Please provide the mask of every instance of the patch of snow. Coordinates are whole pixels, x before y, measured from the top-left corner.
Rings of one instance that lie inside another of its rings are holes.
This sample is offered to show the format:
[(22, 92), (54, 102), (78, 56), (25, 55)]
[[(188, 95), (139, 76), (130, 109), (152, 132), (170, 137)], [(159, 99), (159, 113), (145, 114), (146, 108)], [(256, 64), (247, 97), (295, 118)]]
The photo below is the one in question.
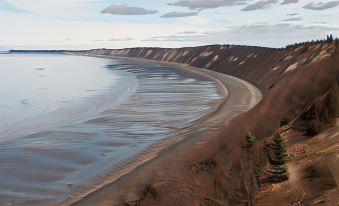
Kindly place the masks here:
[(326, 50), (322, 50), (312, 61), (313, 62), (315, 62), (323, 59), (332, 55)]
[(205, 68), (209, 68), (212, 64), (212, 62), (209, 62), (205, 67)]
[(190, 63), (192, 63), (196, 61), (197, 59), (197, 57), (194, 57), (191, 61)]
[(185, 50), (183, 54), (183, 56), (185, 56), (190, 52), (187, 50)]
[(291, 65), (286, 69), (284, 73), (294, 70), (298, 67), (299, 62), (295, 63)]
[(293, 55), (288, 55), (288, 56), (283, 59), (285, 60), (289, 60), (293, 58)]
[(216, 61), (219, 57), (219, 55), (216, 55), (212, 60), (212, 61)]
[(233, 62), (238, 60), (240, 58), (233, 56), (232, 55), (229, 59), (229, 62)]
[(166, 52), (161, 60), (167, 59), (165, 58), (168, 56), (169, 52)]
[(276, 66), (271, 70), (274, 71), (280, 68), (279, 66)]
[(147, 56), (149, 56), (152, 52), (152, 50), (149, 50), (146, 55)]
[(212, 53), (213, 55), (213, 51), (207, 52), (209, 51), (204, 51), (206, 52), (202, 52), (200, 55), (200, 57), (206, 57), (211, 55)]
[(138, 56), (145, 50), (143, 49), (141, 49), (137, 55)]

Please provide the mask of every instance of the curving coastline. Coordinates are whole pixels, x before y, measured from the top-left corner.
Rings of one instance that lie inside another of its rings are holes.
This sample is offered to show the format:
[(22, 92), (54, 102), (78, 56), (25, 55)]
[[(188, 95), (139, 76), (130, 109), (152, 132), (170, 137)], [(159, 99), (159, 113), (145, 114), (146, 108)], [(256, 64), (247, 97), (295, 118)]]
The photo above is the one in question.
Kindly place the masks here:
[[(133, 61), (141, 63), (163, 64), (175, 67), (175, 68), (194, 75), (202, 76), (215, 81), (218, 86), (220, 93), (225, 97), (215, 110), (192, 126), (184, 130), (178, 135), (174, 137), (170, 137), (163, 142), (154, 145), (147, 151), (140, 155), (133, 161), (122, 168), (102, 184), (88, 192), (64, 202), (63, 205), (116, 205), (130, 200), (122, 200), (124, 195), (131, 192), (131, 187), (139, 188), (139, 185), (148, 185), (147, 181), (135, 180), (141, 175), (145, 180), (145, 177), (153, 179), (152, 171), (157, 168), (161, 171), (169, 166), (168, 160), (178, 166), (189, 159), (192, 155), (187, 154), (197, 150), (197, 147), (205, 146), (215, 137), (219, 135), (221, 130), (225, 127), (232, 118), (247, 111), (257, 104), (261, 99), (262, 94), (254, 85), (238, 78), (212, 71), (182, 64), (150, 60), (145, 60), (130, 58), (106, 56), (102, 55), (90, 55), (96, 57), (120, 59), (124, 61)], [(134, 195), (138, 196), (137, 191)], [(110, 196), (114, 193), (114, 197)]]
[[(239, 115), (234, 114), (244, 109), (242, 99), (233, 103), (238, 107), (224, 115), (236, 116), (226, 123), (210, 116), (222, 116), (219, 109), (201, 122), (206, 123), (206, 131), (201, 124), (188, 127), (175, 137), (171, 146), (162, 148), (157, 145), (153, 147), (157, 156), (144, 164), (142, 156), (134, 162), (142, 161), (140, 165), (131, 172), (124, 173), (114, 182), (106, 181), (103, 187), (91, 188), (93, 192), (88, 195), (79, 196), (79, 200), (69, 199), (63, 204), (84, 205), (156, 205), (211, 205), (215, 206), (232, 205), (272, 205), (279, 201), (280, 205), (318, 202), (319, 198), (329, 205), (338, 200), (338, 188), (334, 183), (338, 178), (338, 171), (331, 162), (336, 161), (339, 150), (333, 147), (320, 148), (319, 143), (337, 145), (336, 133), (336, 121), (339, 115), (338, 94), (339, 59), (338, 50), (338, 40), (307, 42), (280, 49), (230, 45), (214, 45), (173, 49), (169, 48), (135, 48), (114, 50), (110, 49), (100, 49), (80, 51), (63, 51), (63, 53), (90, 56), (98, 56), (110, 58), (122, 57), (153, 60), (183, 64), (229, 74), (253, 83), (262, 91), (263, 100), (248, 111)], [(269, 163), (267, 155), (267, 145), (277, 131), (282, 133), (292, 155), (288, 170), (290, 178), (287, 182), (278, 184), (278, 190), (265, 180)], [(248, 155), (244, 154), (245, 135), (247, 130), (251, 132), (257, 137), (252, 161), (248, 161)], [(309, 150), (309, 146), (320, 156), (316, 158), (310, 153), (300, 157), (299, 148)], [(298, 194), (306, 193), (301, 200), (285, 198), (292, 192)], [(319, 170), (319, 157), (327, 156), (323, 169)], [(310, 177), (310, 170), (317, 174), (320, 178)], [(181, 139), (187, 131), (191, 138)], [(247, 93), (255, 93), (243, 85)], [(242, 94), (230, 91), (229, 96)], [(254, 98), (249, 98), (246, 102), (255, 102)], [(325, 182), (322, 178), (334, 177)], [(309, 117), (310, 112), (316, 115)], [(302, 158), (302, 164), (297, 163)], [(318, 145), (311, 145), (314, 141)], [(303, 181), (307, 177), (307, 184)], [(229, 102), (228, 97), (224, 102)]]
[[(266, 150), (266, 145), (274, 132), (278, 131), (287, 124), (291, 127), (284, 136), (288, 143), (297, 146), (301, 145), (295, 139), (301, 138), (288, 133), (307, 134), (309, 124), (314, 123), (318, 124), (317, 131), (324, 131), (333, 125), (336, 116), (335, 112), (329, 112), (333, 106), (326, 104), (327, 100), (337, 93), (339, 70), (338, 40), (329, 42), (309, 43), (301, 43), (296, 46), (278, 49), (230, 45), (215, 45), (174, 49), (168, 48), (135, 48), (115, 50), (101, 49), (73, 52), (74, 54), (91, 56), (91, 55), (111, 57), (116, 56), (172, 62), (203, 68), (235, 76), (253, 83), (259, 87), (263, 94), (263, 100), (247, 112), (235, 117), (214, 134), (196, 131), (205, 138), (190, 138), (170, 148), (171, 152), (161, 152), (161, 160), (154, 159), (147, 164), (139, 166), (132, 174), (128, 174), (111, 184), (92, 193), (73, 205), (89, 205), (94, 202), (100, 205), (215, 205), (252, 205), (255, 196), (255, 203), (276, 204), (277, 197), (283, 206), (294, 201), (285, 198), (290, 192), (289, 188), (296, 186), (296, 192), (310, 191), (308, 195), (304, 197), (306, 202), (314, 202), (321, 195), (328, 204), (339, 198), (325, 189), (314, 191), (314, 187), (322, 188), (323, 182), (307, 185), (303, 184), (303, 179), (300, 173), (308, 174), (308, 167), (299, 168), (292, 164), (288, 172), (291, 176), (290, 181), (279, 185), (283, 186), (280, 192), (273, 191), (268, 188), (261, 189), (262, 184), (267, 185), (261, 181), (265, 174), (263, 169), (268, 165)], [(257, 137), (255, 152), (253, 159), (254, 169), (241, 148), (244, 144), (244, 137), (247, 131), (252, 131)], [(306, 121), (303, 117), (316, 109), (317, 118)], [(336, 177), (338, 173), (331, 171), (327, 171)], [(312, 167), (318, 167), (314, 161)], [(270, 199), (270, 194), (275, 197)]]

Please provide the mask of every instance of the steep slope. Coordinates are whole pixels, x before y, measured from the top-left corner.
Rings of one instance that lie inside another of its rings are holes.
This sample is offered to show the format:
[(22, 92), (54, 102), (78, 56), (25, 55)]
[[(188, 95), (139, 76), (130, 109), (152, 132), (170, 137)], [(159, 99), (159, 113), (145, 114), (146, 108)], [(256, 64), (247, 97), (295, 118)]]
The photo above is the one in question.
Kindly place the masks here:
[(265, 91), (271, 87), (273, 83), (279, 80), (283, 76), (294, 70), (299, 69), (308, 64), (321, 60), (334, 52), (336, 43), (330, 43), (326, 44), (320, 44), (316, 45), (299, 47), (294, 49), (276, 49), (257, 47), (222, 45), (217, 45), (176, 49), (150, 48), (136, 48), (116, 50), (100, 49), (96, 50), (84, 51), (83, 54), (90, 55), (115, 56), (128, 57), (155, 60), (180, 63), (201, 68), (205, 68), (222, 73), (233, 75), (252, 82), (256, 84), (261, 89)]
[[(180, 172), (169, 184), (166, 180), (167, 177), (157, 178), (145, 185), (132, 184), (138, 186), (132, 190), (126, 190), (126, 197), (121, 197), (121, 205), (193, 205), (243, 205), (250, 202), (258, 188), (255, 178), (258, 174), (256, 170), (266, 166), (265, 153), (265, 142), (271, 134), (282, 126), (287, 124), (301, 132), (307, 132), (308, 126), (299, 126), (308, 121), (303, 116), (311, 110), (316, 113), (315, 118), (311, 120), (317, 123), (317, 133), (331, 126), (336, 115), (329, 114), (328, 104), (323, 104), (329, 94), (336, 90), (339, 77), (339, 55), (337, 51), (338, 41), (331, 42), (286, 49), (276, 49), (240, 46), (220, 45), (206, 46), (194, 48), (169, 49), (153, 48), (140, 48), (116, 50), (103, 49), (77, 52), (77, 54), (93, 56), (110, 57), (127, 57), (180, 63), (228, 74), (247, 80), (258, 86), (264, 94), (263, 100), (250, 111), (235, 118), (229, 123), (215, 136), (209, 138), (207, 143), (199, 148), (202, 152), (182, 158), (186, 160), (182, 166), (171, 162), (169, 170), (175, 170), (180, 167)], [(257, 136), (256, 151), (253, 157), (253, 166), (249, 161), (242, 148), (246, 131), (251, 131)], [(152, 175), (157, 175), (157, 169), (150, 168)], [(145, 174), (139, 174), (140, 179), (145, 178)]]

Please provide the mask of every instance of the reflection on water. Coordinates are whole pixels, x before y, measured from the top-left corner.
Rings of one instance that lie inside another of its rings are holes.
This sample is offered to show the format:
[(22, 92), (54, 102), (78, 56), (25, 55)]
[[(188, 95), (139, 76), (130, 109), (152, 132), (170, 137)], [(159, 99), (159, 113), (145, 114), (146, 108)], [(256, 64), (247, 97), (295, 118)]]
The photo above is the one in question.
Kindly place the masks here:
[[(53, 127), (42, 127), (37, 130), (15, 138), (8, 138), (0, 144), (0, 203), (4, 204), (12, 202), (16, 205), (30, 205), (32, 200), (33, 205), (54, 205), (68, 197), (74, 193), (79, 192), (87, 186), (93, 186), (98, 178), (102, 177), (113, 168), (117, 168), (126, 163), (131, 158), (151, 145), (173, 134), (178, 130), (187, 126), (210, 112), (221, 99), (213, 82), (199, 79), (165, 66), (120, 64), (116, 60), (96, 59), (97, 63), (90, 66), (100, 70), (102, 64), (107, 65), (103, 71), (109, 73), (101, 79), (96, 77), (90, 87), (83, 87), (74, 93), (70, 92), (58, 93), (67, 97), (71, 109), (62, 111), (68, 113), (79, 107), (73, 102), (78, 102), (85, 97), (87, 101), (86, 105), (92, 105), (91, 98), (93, 92), (96, 99), (109, 99), (96, 106), (96, 111), (80, 117), (75, 121), (67, 121), (67, 125), (58, 124)], [(128, 86), (122, 86), (129, 95), (118, 104), (109, 104), (105, 103), (117, 100), (111, 98), (114, 92), (107, 92), (107, 87), (111, 91), (120, 90), (118, 89), (128, 81)], [(47, 71), (51, 66), (34, 67), (37, 73)], [(81, 66), (82, 64), (70, 64), (77, 72), (82, 73)], [(71, 57), (80, 59), (85, 62), (85, 57)], [(78, 79), (78, 83), (85, 81)], [(65, 71), (64, 75), (70, 71)]]
[[(135, 88), (137, 81), (134, 76), (122, 71), (109, 70), (104, 66), (112, 61), (102, 59), (70, 56), (62, 55), (36, 55), (11, 54), (7, 55), (0, 55), (0, 142), (6, 141), (6, 133), (21, 132), (18, 130), (30, 130), (47, 125), (63, 123), (67, 120), (74, 120), (83, 118), (84, 114), (98, 111), (98, 107), (109, 106), (126, 93), (128, 89)], [(117, 99), (105, 99), (96, 97), (104, 92), (108, 92)], [(116, 88), (119, 84), (119, 89), (110, 90), (112, 87)], [(33, 117), (35, 125), (31, 125)], [(39, 117), (42, 121), (37, 121)], [(16, 133), (17, 137), (21, 134)]]

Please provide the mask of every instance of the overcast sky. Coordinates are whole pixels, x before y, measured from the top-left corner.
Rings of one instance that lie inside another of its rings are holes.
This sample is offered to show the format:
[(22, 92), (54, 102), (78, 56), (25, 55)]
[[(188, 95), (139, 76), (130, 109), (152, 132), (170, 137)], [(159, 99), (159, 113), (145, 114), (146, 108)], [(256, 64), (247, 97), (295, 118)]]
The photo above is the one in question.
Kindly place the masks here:
[(212, 44), (235, 44), (274, 47), (281, 47), (291, 43), (321, 38), (331, 33), (339, 37), (339, 0), (188, 0), (0, 0), (0, 50), (11, 49), (74, 49), (139, 47), (143, 46), (154, 47), (179, 47)]

